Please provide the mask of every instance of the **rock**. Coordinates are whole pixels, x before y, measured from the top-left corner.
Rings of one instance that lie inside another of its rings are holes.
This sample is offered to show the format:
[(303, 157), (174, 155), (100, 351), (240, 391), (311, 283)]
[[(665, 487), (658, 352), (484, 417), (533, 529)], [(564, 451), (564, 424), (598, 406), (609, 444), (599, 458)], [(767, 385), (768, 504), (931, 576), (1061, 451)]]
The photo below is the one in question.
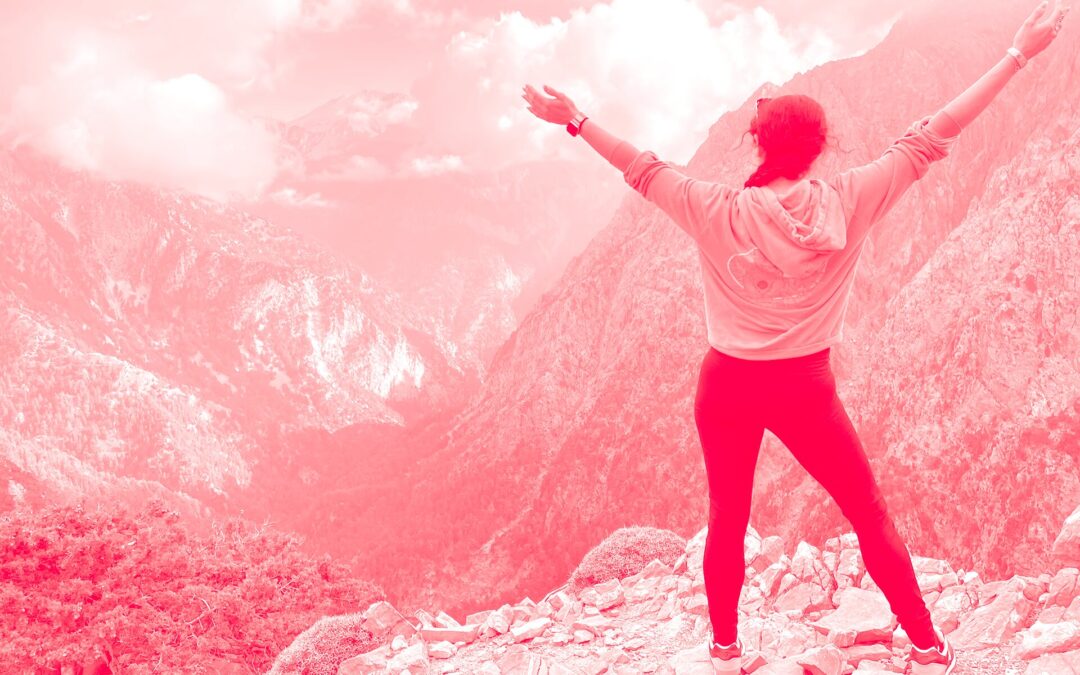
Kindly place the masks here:
[(622, 586), (620, 580), (616, 579), (612, 579), (599, 584), (584, 589), (580, 595), (580, 599), (585, 603), (593, 606), (602, 611), (623, 603), (625, 599)]
[(346, 660), (340, 663), (336, 675), (367, 675), (386, 672), (388, 662), (392, 655), (389, 646), (386, 645)]
[(686, 560), (687, 572), (690, 576), (694, 576), (702, 571), (703, 554), (708, 531), (707, 527), (698, 531), (692, 538), (688, 540), (686, 548)]
[(442, 627), (458, 627), (462, 625), (453, 618), (453, 617), (440, 610), (434, 619), (436, 623), (434, 625)]
[(488, 628), (495, 634), (501, 634), (505, 633), (509, 630), (513, 617), (513, 611), (510, 606), (504, 604), (500, 609), (488, 615), (484, 626)]
[(1066, 519), (1061, 530), (1052, 545), (1051, 552), (1054, 557), (1064, 565), (1080, 567), (1080, 507), (1077, 507)]
[(676, 561), (674, 565), (672, 570), (673, 574), (682, 574), (687, 571), (687, 556), (683, 553)]
[(791, 572), (799, 579), (804, 581), (811, 580), (817, 580), (817, 563), (820, 563), (820, 553), (817, 548), (804, 541), (801, 541), (797, 544), (795, 552), (791, 559)]
[(1046, 624), (1036, 621), (1031, 627), (1021, 633), (1021, 640), (1014, 648), (1011, 654), (1015, 657), (1026, 660), (1030, 660), (1047, 653), (1058, 653), (1080, 649), (1080, 624), (1070, 621), (1059, 622)]
[(1019, 584), (1014, 584), (1010, 587), (996, 586), (994, 598), (990, 603), (978, 608), (967, 617), (950, 636), (950, 641), (959, 649), (980, 649), (1004, 643), (1028, 624), (1029, 617), (1033, 621), (1035, 605), (1025, 597), (1022, 588)]
[(429, 674), (430, 667), (425, 644), (421, 639), (400, 652), (389, 657), (387, 645), (347, 660), (341, 663), (337, 671), (338, 675), (365, 675), (389, 672), (399, 673), (406, 669), (415, 674)]
[(678, 599), (675, 594), (668, 594), (665, 599), (662, 607), (655, 617), (659, 620), (666, 620), (675, 615)]
[(447, 659), (451, 657), (457, 652), (457, 648), (453, 643), (444, 640), (431, 645), (428, 648), (428, 654), (430, 658)]
[[(848, 664), (853, 664), (857, 666), (864, 661), (884, 661), (889, 659), (892, 655), (892, 651), (889, 646), (879, 643), (870, 643), (866, 644), (857, 644), (844, 649)], [(874, 665), (875, 668), (880, 668), (880, 665)]]
[(783, 541), (781, 537), (774, 535), (770, 535), (761, 540), (761, 550), (758, 556), (754, 561), (754, 567), (758, 571), (770, 565), (779, 561), (784, 556)]
[(854, 645), (857, 635), (856, 631), (848, 629), (843, 629), (839, 630), (833, 629), (828, 632), (827, 637), (828, 642), (842, 648)]
[(461, 641), (468, 643), (474, 641), (477, 637), (481, 625), (474, 624), (465, 626), (453, 627), (422, 627), (419, 632), (422, 638), (427, 642), (444, 641), (454, 642)]
[(526, 650), (517, 650), (509, 649), (496, 663), (499, 672), (504, 674), (553, 675), (573, 675), (571, 671), (560, 665), (537, 654), (531, 653)]
[(934, 625), (940, 627), (945, 634), (953, 631), (959, 624), (960, 615), (966, 615), (978, 606), (978, 594), (969, 587), (961, 585), (953, 585), (944, 589), (930, 607), (931, 615)]
[(1056, 605), (1051, 605), (1045, 607), (1039, 614), (1036, 620), (1037, 623), (1045, 623), (1043, 624), (1055, 623), (1061, 621), (1066, 610), (1066, 608)]
[(520, 626), (512, 628), (510, 632), (515, 642), (520, 642), (534, 638), (542, 634), (553, 623), (549, 617), (542, 617), (528, 622)]
[(831, 631), (852, 631), (856, 633), (855, 643), (889, 641), (893, 631), (893, 615), (886, 599), (880, 592), (876, 593), (853, 587), (838, 590), (839, 602), (837, 608), (820, 619), (810, 623), (813, 628), (827, 635)]
[(1023, 675), (1060, 675), (1080, 672), (1080, 649), (1060, 654), (1047, 654), (1034, 660), (1029, 663)]
[(831, 645), (810, 649), (796, 657), (796, 662), (807, 670), (810, 675), (841, 675), (846, 663), (846, 659), (844, 653), (834, 645)]
[(1053, 577), (1049, 585), (1048, 590), (1049, 595), (1046, 601), (1047, 605), (1059, 605), (1066, 608), (1077, 594), (1077, 582), (1080, 571), (1077, 567), (1063, 567)]
[(674, 671), (675, 675), (713, 675), (714, 671), (708, 651), (708, 644), (704, 643), (680, 651), (668, 659), (667, 663)]
[(790, 657), (777, 661), (770, 662), (753, 671), (754, 675), (804, 675), (805, 671), (804, 667), (797, 662), (796, 657)]
[(364, 620), (360, 627), (371, 633), (374, 640), (379, 641), (390, 639), (397, 635), (401, 635), (406, 638), (412, 637), (416, 632), (416, 626), (400, 613), (391, 603), (384, 601), (379, 601), (370, 605), (364, 613)]
[(945, 560), (915, 555), (911, 556), (912, 565), (916, 574), (928, 574), (940, 576), (946, 575), (954, 572), (949, 563)]
[(611, 628), (611, 620), (606, 617), (599, 615), (584, 617), (575, 620), (571, 627), (575, 630), (588, 630), (596, 636), (602, 636), (603, 632)]
[(388, 661), (387, 665), (388, 669), (399, 671), (407, 669), (413, 673), (428, 673), (430, 669), (426, 645), (423, 641), (418, 641), (405, 649), (397, 653)]
[(627, 650), (634, 651), (638, 650), (646, 646), (648, 643), (644, 638), (639, 637), (628, 640), (622, 647)]
[(1080, 596), (1076, 596), (1062, 614), (1061, 620), (1068, 621), (1076, 621), (1080, 622)]
[(782, 578), (787, 571), (787, 566), (782, 562), (776, 562), (765, 568), (755, 579), (753, 583), (758, 587), (764, 596), (773, 597), (777, 592)]
[(832, 604), (830, 598), (830, 593), (815, 582), (801, 582), (779, 595), (774, 602), (774, 610), (797, 615), (820, 609), (832, 609)]
[(863, 560), (859, 549), (852, 548), (844, 549), (839, 552), (836, 571), (836, 575), (845, 575), (856, 581), (859, 579), (865, 570)]
[(746, 535), (744, 538), (744, 561), (750, 561), (751, 570), (753, 561), (759, 557), (762, 551), (762, 541), (757, 533), (752, 527), (748, 527)]
[(709, 616), (707, 597), (704, 593), (699, 593), (683, 601), (683, 611), (692, 615)]

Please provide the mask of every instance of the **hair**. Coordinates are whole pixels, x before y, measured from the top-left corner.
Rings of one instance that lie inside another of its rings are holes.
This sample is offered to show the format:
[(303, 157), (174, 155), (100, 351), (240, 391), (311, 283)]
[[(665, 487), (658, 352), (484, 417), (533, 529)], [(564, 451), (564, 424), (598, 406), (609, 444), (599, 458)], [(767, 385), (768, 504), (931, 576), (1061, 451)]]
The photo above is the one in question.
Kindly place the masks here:
[(827, 143), (828, 128), (823, 108), (818, 102), (806, 95), (794, 94), (770, 98), (757, 98), (757, 112), (743, 138), (748, 132), (752, 135), (765, 155), (763, 161), (745, 182), (744, 188), (765, 185), (780, 177), (794, 179), (800, 177), (818, 157)]

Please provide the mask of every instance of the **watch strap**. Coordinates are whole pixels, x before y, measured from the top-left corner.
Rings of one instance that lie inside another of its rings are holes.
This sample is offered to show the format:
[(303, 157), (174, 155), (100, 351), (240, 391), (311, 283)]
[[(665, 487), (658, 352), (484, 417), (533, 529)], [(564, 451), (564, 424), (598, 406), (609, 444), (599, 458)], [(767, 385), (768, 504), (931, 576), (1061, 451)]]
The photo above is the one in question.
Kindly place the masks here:
[(1008, 55), (1009, 54), (1016, 60), (1018, 68), (1023, 68), (1026, 64), (1028, 60), (1022, 53), (1019, 49), (1014, 46), (1010, 46), (1007, 50)]
[(579, 135), (582, 125), (587, 118), (584, 114), (579, 113), (573, 117), (567, 125), (567, 130), (571, 136), (575, 136)]

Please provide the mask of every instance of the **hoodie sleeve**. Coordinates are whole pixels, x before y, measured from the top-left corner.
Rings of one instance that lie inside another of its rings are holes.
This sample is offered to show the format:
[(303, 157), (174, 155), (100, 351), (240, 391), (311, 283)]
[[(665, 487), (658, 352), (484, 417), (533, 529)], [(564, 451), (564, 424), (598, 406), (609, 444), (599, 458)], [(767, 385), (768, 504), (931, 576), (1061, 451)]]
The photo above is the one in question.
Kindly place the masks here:
[(912, 184), (928, 172), (930, 164), (947, 156), (958, 135), (942, 136), (929, 125), (932, 116), (927, 116), (911, 124), (904, 135), (893, 142), (877, 160), (842, 172), (835, 178), (835, 185), (843, 200), (848, 216), (849, 228), (860, 222), (866, 230), (888, 213)]
[(696, 179), (686, 175), (660, 159), (652, 151), (646, 150), (639, 153), (630, 163), (624, 172), (624, 181), (639, 193), (666, 213), (678, 226), (689, 234), (695, 241), (700, 242), (710, 223), (710, 214), (719, 213), (727, 200), (733, 196), (734, 191), (731, 187), (715, 182)]

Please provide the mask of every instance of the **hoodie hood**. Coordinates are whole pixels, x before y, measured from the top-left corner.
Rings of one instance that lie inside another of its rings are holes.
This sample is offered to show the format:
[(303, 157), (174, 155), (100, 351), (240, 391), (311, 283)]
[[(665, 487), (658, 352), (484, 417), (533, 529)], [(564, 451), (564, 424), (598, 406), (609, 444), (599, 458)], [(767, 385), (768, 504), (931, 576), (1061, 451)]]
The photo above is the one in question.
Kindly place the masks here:
[(845, 248), (847, 225), (840, 198), (828, 184), (817, 179), (799, 181), (780, 196), (770, 187), (759, 186), (742, 189), (735, 198), (735, 214), (732, 225), (738, 230), (737, 238), (752, 241), (764, 258), (781, 271), (784, 277), (802, 278), (820, 271), (831, 254)]

